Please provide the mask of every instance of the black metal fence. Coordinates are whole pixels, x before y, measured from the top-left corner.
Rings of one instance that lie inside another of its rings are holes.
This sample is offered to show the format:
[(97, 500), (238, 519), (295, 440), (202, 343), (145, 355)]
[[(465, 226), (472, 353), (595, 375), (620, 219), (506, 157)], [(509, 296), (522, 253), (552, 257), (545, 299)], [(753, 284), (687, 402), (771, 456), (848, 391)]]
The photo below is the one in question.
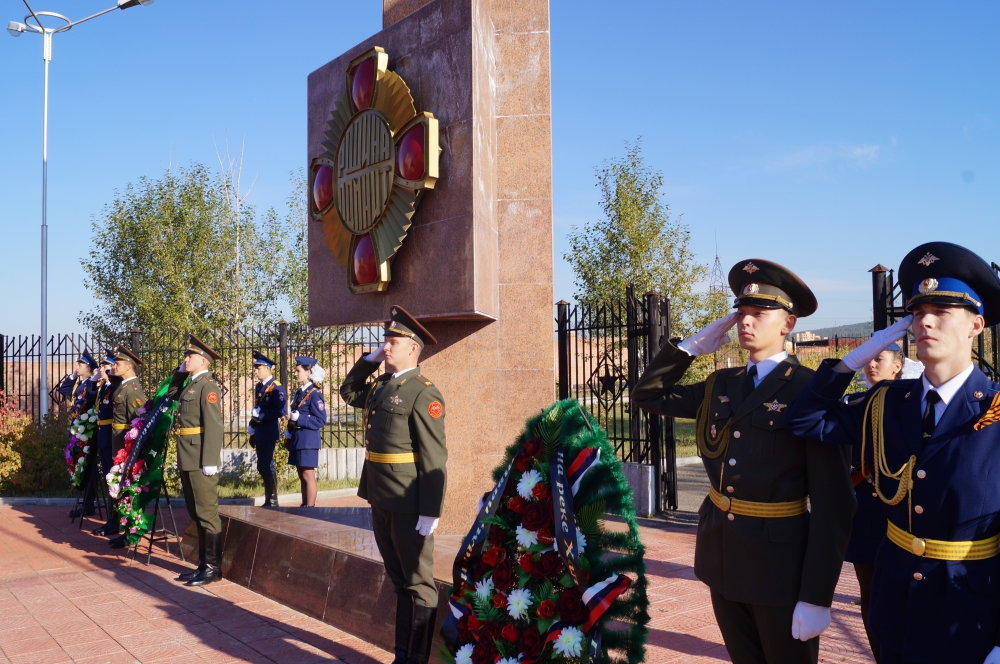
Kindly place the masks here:
[(677, 508), (676, 462), (673, 419), (648, 415), (630, 403), (629, 392), (664, 340), (670, 337), (669, 301), (652, 292), (637, 298), (630, 286), (623, 300), (594, 307), (574, 305), (561, 301), (556, 304), (556, 327), (559, 399), (576, 397), (606, 430), (619, 458), (623, 461), (653, 465), (657, 511)]
[[(322, 389), (327, 406), (328, 422), (320, 434), (326, 447), (354, 447), (363, 445), (360, 415), (340, 399), (338, 390), (347, 372), (361, 355), (377, 347), (381, 337), (381, 326), (318, 328), (282, 322), (276, 325), (254, 328), (201, 332), (198, 336), (222, 356), (211, 367), (223, 394), (222, 405), (226, 447), (244, 447), (248, 445), (246, 427), (253, 407), (255, 378), (253, 372), (252, 351), (259, 350), (278, 362), (276, 378), (288, 388), (290, 400), (296, 386), (289, 384), (288, 378), (297, 354), (315, 357), (328, 374)], [(53, 335), (46, 345), (50, 390), (47, 396), (51, 410), (67, 410), (70, 404), (58, 392), (59, 381), (74, 370), (75, 360), (88, 347), (97, 359), (105, 349), (123, 341), (140, 356), (144, 362), (139, 378), (147, 395), (152, 396), (162, 380), (180, 364), (187, 341), (186, 334), (169, 331), (145, 332), (134, 329), (126, 339), (104, 340), (92, 334)], [(0, 336), (0, 384), (21, 410), (39, 413), (40, 341), (38, 336)]]

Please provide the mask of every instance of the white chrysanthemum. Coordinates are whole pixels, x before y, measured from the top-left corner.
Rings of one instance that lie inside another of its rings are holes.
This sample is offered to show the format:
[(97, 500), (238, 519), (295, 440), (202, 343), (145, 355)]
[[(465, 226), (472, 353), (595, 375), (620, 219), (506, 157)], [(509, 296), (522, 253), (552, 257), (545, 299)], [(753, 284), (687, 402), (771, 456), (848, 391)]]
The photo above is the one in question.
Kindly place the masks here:
[(75, 426), (79, 426), (80, 424), (80, 420), (79, 418), (75, 418), (72, 424)]
[(578, 529), (576, 532), (578, 552), (581, 553), (585, 550), (586, 546), (586, 539), (583, 533)]
[(80, 441), (87, 441), (89, 437), (86, 433), (81, 433), (77, 435), (77, 436)]
[(525, 500), (534, 500), (535, 498), (532, 492), (533, 487), (542, 480), (541, 474), (536, 469), (531, 469), (524, 473), (518, 482), (517, 487), (518, 494)]
[(85, 445), (83, 450), (85, 454), (88, 453), (89, 453), (90, 446), (88, 444), (86, 447)]
[(582, 650), (583, 634), (579, 628), (570, 626), (563, 628), (560, 635), (553, 644), (554, 651), (566, 657), (580, 657)]
[(519, 619), (525, 617), (532, 601), (532, 596), (529, 590), (521, 588), (517, 588), (509, 593), (508, 598), (507, 610), (510, 616), (515, 619)]
[(498, 664), (519, 664), (521, 657), (520, 653), (517, 658), (504, 658), (499, 660)]
[(525, 549), (529, 548), (538, 542), (536, 531), (531, 531), (526, 529), (521, 525), (516, 526), (516, 539), (519, 545)]
[(492, 578), (488, 578), (477, 582), (475, 591), (478, 599), (482, 602), (487, 601), (492, 595), (494, 586), (493, 583)]
[(474, 644), (466, 644), (459, 648), (455, 656), (455, 664), (471, 664), (472, 660), (471, 655), (474, 649)]

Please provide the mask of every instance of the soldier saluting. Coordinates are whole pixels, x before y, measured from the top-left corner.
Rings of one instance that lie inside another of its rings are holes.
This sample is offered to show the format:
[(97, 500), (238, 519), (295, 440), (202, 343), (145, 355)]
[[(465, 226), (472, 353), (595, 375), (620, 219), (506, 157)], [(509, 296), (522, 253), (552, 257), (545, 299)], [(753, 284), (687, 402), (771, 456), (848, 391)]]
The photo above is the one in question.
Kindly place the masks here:
[[(144, 363), (136, 354), (124, 346), (119, 346), (114, 350), (115, 368), (115, 375), (122, 379), (112, 395), (112, 454), (114, 459), (125, 447), (125, 437), (131, 426), (131, 422), (140, 416), (138, 410), (145, 405), (147, 398), (139, 382), (137, 375), (138, 367)], [(127, 544), (127, 536), (123, 534), (112, 539), (110, 543), (112, 548), (124, 548)], [(113, 536), (119, 532), (119, 521), (116, 514), (113, 527), (104, 529), (104, 535)]]
[(201, 586), (221, 579), (222, 535), (220, 518), (218, 514), (218, 474), (223, 443), (223, 424), (221, 408), (221, 390), (209, 373), (212, 360), (217, 360), (222, 357), (191, 333), (181, 369), (189, 374), (189, 381), (179, 396), (175, 420), (175, 429), (177, 436), (177, 460), (186, 507), (191, 520), (196, 524), (199, 544), (199, 565), (197, 569), (180, 575), (175, 579), (193, 586)]
[[(841, 570), (855, 504), (849, 466), (849, 449), (801, 439), (785, 428), (786, 407), (802, 392), (812, 373), (784, 351), (785, 337), (793, 330), (798, 317), (810, 316), (818, 307), (811, 291), (798, 277), (784, 267), (765, 260), (753, 259), (737, 263), (728, 275), (737, 310), (675, 346), (668, 342), (656, 355), (631, 393), (631, 399), (645, 411), (662, 415), (696, 419), (696, 439), (712, 488), (699, 510), (694, 572), (710, 589), (714, 612), (728, 651), (735, 664), (817, 662), (819, 634), (829, 625), (832, 599)], [(725, 333), (736, 324), (740, 346), (750, 354), (747, 366), (717, 370), (701, 383), (677, 385), (696, 356), (716, 351), (729, 340)]]
[[(98, 386), (96, 409), (98, 416), (96, 436), (102, 474), (105, 479), (110, 472), (113, 464), (112, 441), (112, 426), (114, 419), (112, 398), (115, 390), (121, 382), (121, 378), (113, 374), (116, 361), (112, 350), (106, 350), (105, 356), (100, 363), (104, 375)], [(95, 535), (113, 535), (118, 533), (118, 517), (112, 508), (108, 505), (108, 517), (106, 523), (91, 532)]]
[[(445, 496), (447, 454), (444, 423), (444, 401), (438, 389), (422, 375), (418, 363), (420, 353), (426, 343), (436, 344), (434, 337), (400, 306), (392, 306), (390, 321), (385, 330), (385, 343), (374, 352), (360, 359), (349, 372), (341, 388), (341, 396), (349, 405), (364, 409), (366, 457), (357, 494), (371, 503), (374, 535), (387, 572), (396, 589), (397, 605), (393, 664), (428, 662), (438, 601), (433, 574), (433, 533), (437, 526)], [(368, 380), (384, 360), (386, 372), (373, 381)]]
[(90, 353), (86, 348), (76, 362), (76, 369), (62, 380), (58, 390), (61, 395), (72, 399), (71, 415), (75, 417), (85, 412), (92, 406), (96, 396), (97, 386), (94, 373), (98, 367), (98, 363)]
[[(953, 244), (935, 241), (916, 247), (903, 258), (897, 273), (909, 316), (880, 332), (840, 360), (825, 360), (788, 415), (788, 426), (801, 435), (844, 446), (860, 439), (862, 468), (871, 474), (876, 495), (889, 524), (877, 552), (870, 610), (871, 628), (880, 645), (882, 664), (917, 663), (1000, 664), (1000, 453), (1000, 387), (971, 362), (973, 345), (986, 326), (1000, 324), (1000, 281), (989, 264), (972, 252)], [(921, 378), (878, 383), (862, 400), (844, 403), (839, 400), (855, 372), (893, 342), (903, 337), (911, 323), (918, 356), (925, 368)]]

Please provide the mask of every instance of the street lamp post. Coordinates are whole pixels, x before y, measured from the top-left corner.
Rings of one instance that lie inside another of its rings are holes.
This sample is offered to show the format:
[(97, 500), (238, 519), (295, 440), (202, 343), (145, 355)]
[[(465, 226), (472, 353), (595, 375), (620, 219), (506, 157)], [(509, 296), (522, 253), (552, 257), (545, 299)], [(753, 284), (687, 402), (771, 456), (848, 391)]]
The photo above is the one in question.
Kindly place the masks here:
[[(52, 39), (54, 34), (65, 32), (77, 25), (117, 9), (126, 9), (140, 5), (151, 5), (155, 0), (118, 0), (115, 6), (75, 21), (54, 12), (34, 11), (27, 0), (23, 1), (30, 12), (21, 19), (25, 22), (10, 21), (7, 28), (8, 34), (14, 38), (26, 33), (41, 34), (43, 39), (43, 59), (44, 65), (43, 88), (42, 198), (41, 239), (41, 298), (40, 381), (39, 386), (40, 418), (44, 419), (48, 411), (47, 324), (47, 171), (48, 123), (48, 99), (49, 65), (52, 58)], [(42, 16), (61, 22), (61, 27), (48, 27), (42, 23)]]

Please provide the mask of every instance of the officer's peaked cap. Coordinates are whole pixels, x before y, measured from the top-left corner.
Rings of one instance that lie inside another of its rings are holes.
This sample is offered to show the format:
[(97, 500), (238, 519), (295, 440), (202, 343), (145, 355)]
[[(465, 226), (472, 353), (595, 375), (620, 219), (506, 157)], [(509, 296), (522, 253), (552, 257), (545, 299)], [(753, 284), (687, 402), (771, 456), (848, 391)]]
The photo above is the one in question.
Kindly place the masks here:
[(815, 296), (806, 284), (790, 270), (776, 263), (761, 259), (754, 258), (741, 261), (732, 267), (728, 276), (729, 285), (735, 295), (734, 307), (745, 304), (766, 308), (783, 309), (799, 317), (806, 317), (816, 312), (818, 305)]
[(385, 336), (404, 336), (415, 340), (422, 348), (427, 344), (437, 344), (436, 339), (412, 316), (404, 309), (397, 305), (392, 305), (390, 311), (390, 319), (385, 328)]
[(1000, 323), (1000, 281), (993, 267), (972, 251), (958, 245), (946, 242), (929, 242), (912, 249), (903, 259), (898, 269), (898, 277), (907, 312), (924, 302), (966, 307), (983, 315), (987, 327)]

